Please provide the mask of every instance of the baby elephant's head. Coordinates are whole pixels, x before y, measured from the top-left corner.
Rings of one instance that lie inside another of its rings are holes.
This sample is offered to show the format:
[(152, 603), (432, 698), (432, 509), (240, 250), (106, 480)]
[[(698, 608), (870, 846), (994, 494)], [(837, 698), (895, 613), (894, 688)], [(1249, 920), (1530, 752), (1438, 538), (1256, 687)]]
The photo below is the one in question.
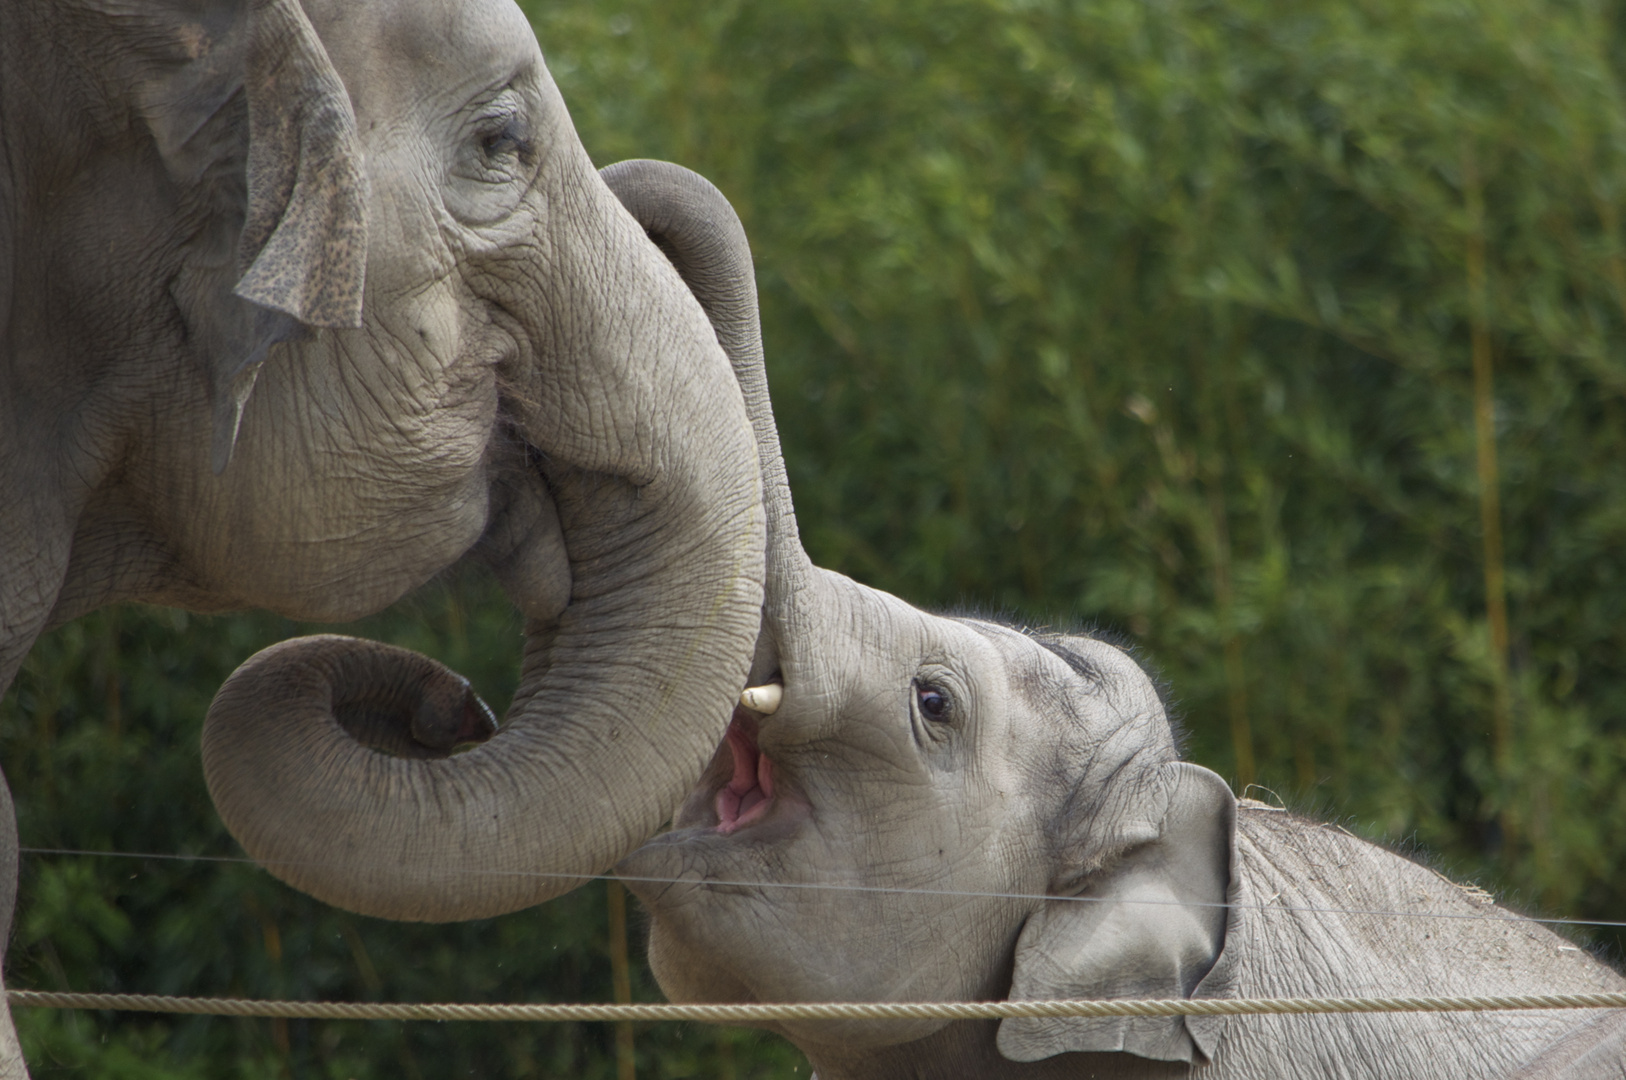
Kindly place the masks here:
[[(821, 594), (834, 598), (816, 622), (815, 641), (785, 665), (783, 701), (768, 715), (742, 705), (700, 784), (677, 813), (672, 830), (643, 846), (617, 868), (651, 912), (650, 960), (663, 989), (675, 1001), (865, 1001), (1187, 996), (1214, 965), (1225, 936), (1235, 799), (1217, 775), (1179, 761), (1170, 723), (1152, 681), (1125, 652), (1091, 636), (1029, 633), (986, 620), (933, 616), (822, 570)], [(1194, 1044), (1182, 1020), (1008, 1020), (999, 1032), (999, 1051), (1018, 1061), (1072, 1050), (1123, 1050), (1163, 1060), (1192, 1060)], [(820, 1046), (862, 1050), (924, 1038), (945, 1021), (784, 1022), (772, 1026), (813, 1055)]]

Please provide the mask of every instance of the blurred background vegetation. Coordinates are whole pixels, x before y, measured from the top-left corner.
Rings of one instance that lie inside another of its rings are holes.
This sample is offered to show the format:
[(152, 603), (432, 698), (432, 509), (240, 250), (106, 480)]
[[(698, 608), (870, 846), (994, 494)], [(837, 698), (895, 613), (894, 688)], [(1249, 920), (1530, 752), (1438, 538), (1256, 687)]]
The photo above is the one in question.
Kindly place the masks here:
[[(770, 377), (806, 543), (816, 561), (925, 606), (990, 610), (1030, 624), (1093, 623), (1126, 634), (1173, 688), (1194, 759), (1370, 837), (1417, 845), (1517, 905), (1577, 918), (1626, 919), (1626, 245), (1626, 119), (1620, 6), (1585, 0), (1079, 0), (571, 0), (526, 8), (593, 160), (666, 157), (707, 174), (739, 207), (757, 256)], [(603, 885), (501, 920), (449, 927), (401, 927), (330, 911), (238, 863), (28, 856), (9, 976), (20, 987), (384, 1000), (610, 1000)], [(196, 738), (206, 704), (225, 674), (259, 647), (311, 628), (264, 615), (207, 618), (133, 606), (88, 617), (42, 640), (0, 710), (0, 748), (29, 847), (234, 856), (201, 781)], [(614, 1076), (613, 1033), (601, 1026), (319, 1024), (18, 1012), (36, 1076)], [(421, 649), (464, 671), (499, 709), (516, 679), (520, 626), (489, 580), (459, 572), (351, 631)], [(783, 1042), (751, 1032), (651, 1024), (636, 1031), (639, 1076), (786, 1076), (807, 1067)], [(639, 969), (634, 998), (659, 995)]]

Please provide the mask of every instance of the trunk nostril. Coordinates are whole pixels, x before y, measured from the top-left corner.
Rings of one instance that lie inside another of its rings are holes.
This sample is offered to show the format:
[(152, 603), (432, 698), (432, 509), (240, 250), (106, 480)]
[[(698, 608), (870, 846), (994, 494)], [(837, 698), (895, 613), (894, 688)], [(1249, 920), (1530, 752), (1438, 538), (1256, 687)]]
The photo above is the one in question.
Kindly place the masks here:
[(396, 757), (420, 759), (448, 757), (457, 746), (487, 741), (497, 729), (497, 718), (464, 678), (434, 663), (400, 663), (391, 652), (385, 661), (359, 665), (336, 688), (332, 705), (334, 719), (358, 742), (377, 752)]
[(497, 722), (494, 714), (463, 677), (446, 671), (432, 673), (420, 689), (421, 696), (410, 723), (411, 739), (432, 751), (448, 753), (457, 745), (486, 741), (497, 731)]

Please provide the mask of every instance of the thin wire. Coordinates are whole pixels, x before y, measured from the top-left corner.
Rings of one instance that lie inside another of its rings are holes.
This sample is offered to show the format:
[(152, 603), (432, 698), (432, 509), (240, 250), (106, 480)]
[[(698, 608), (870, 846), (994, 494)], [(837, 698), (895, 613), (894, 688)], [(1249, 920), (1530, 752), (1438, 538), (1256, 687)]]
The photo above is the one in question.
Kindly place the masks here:
[[(1503, 914), (1446, 913), (1422, 911), (1406, 912), (1371, 909), (1325, 908), (1274, 903), (1237, 903), (1139, 898), (1100, 897), (844, 884), (661, 877), (630, 875), (519, 871), (473, 871), (471, 875), (557, 879), (577, 881), (612, 880), (660, 884), (683, 884), (742, 888), (815, 890), (935, 896), (958, 898), (1113, 903), (1135, 903), (1183, 907), (1203, 907), (1295, 913), (1473, 920), (1618, 928), (1626, 926), (1626, 921), (1551, 918)], [(315, 861), (264, 863), (248, 857), (139, 853), (21, 847), (19, 852), (30, 855), (74, 856), (245, 864), (256, 867), (281, 866), (331, 866), (340, 864)]]

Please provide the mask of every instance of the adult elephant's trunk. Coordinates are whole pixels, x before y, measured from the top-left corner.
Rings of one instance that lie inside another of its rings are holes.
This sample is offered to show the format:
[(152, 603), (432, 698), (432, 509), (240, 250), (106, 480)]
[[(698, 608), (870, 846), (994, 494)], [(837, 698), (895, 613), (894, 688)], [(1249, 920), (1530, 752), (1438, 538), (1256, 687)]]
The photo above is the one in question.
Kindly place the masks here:
[[(569, 602), (560, 617), (530, 627), (519, 691), (505, 723), (487, 742), (447, 757), (450, 746), (490, 734), (488, 717), (457, 675), (399, 649), (329, 637), (285, 642), (252, 658), (223, 686), (210, 710), (202, 741), (206, 776), (221, 817), (250, 854), (287, 882), (337, 906), (379, 917), (431, 921), (485, 917), (540, 902), (607, 868), (654, 832), (680, 802), (721, 739), (745, 678), (760, 624), (764, 554), (757, 451), (739, 391), (702, 310), (631, 219), (589, 171), (590, 191), (564, 191), (573, 212), (559, 214), (588, 264), (553, 270), (542, 319), (524, 335), (536, 346), (535, 383), (513, 391), (515, 415), (546, 485), (569, 559)], [(526, 281), (534, 266), (495, 266), (497, 281)]]
[(762, 630), (749, 679), (754, 685), (779, 674), (786, 661), (796, 659), (797, 644), (814, 640), (812, 623), (824, 606), (812, 596), (821, 586), (821, 573), (812, 564), (802, 547), (773, 412), (765, 369), (755, 275), (748, 239), (737, 215), (727, 198), (703, 176), (673, 163), (640, 158), (611, 165), (601, 172), (606, 183), (671, 261), (703, 307), (733, 367), (755, 433), (767, 520), (767, 579)]

